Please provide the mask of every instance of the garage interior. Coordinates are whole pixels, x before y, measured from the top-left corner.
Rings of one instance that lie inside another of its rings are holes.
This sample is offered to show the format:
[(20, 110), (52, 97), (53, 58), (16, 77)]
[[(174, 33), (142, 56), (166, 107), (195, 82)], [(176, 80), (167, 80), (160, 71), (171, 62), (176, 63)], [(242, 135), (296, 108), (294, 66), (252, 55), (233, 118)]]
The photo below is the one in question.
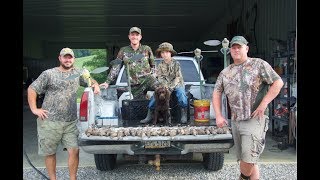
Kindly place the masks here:
[[(106, 61), (109, 62), (114, 59), (120, 47), (128, 45), (129, 41), (127, 35), (131, 26), (139, 26), (142, 30), (142, 38), (141, 43), (149, 45), (154, 51), (159, 44), (165, 41), (172, 43), (176, 52), (192, 51), (198, 47), (203, 51), (217, 50), (219, 53), (206, 53), (202, 63), (205, 78), (209, 78), (211, 71), (219, 71), (223, 69), (223, 55), (220, 51), (221, 46), (207, 46), (203, 42), (209, 40), (222, 40), (226, 38), (230, 40), (234, 35), (243, 35), (249, 41), (249, 56), (262, 58), (274, 66), (275, 58), (273, 54), (292, 51), (295, 55), (296, 35), (296, 0), (279, 1), (275, 0), (227, 0), (223, 1), (205, 0), (147, 0), (124, 0), (120, 1), (112, 0), (92, 0), (88, 1), (78, 0), (62, 0), (58, 1), (42, 0), (23, 0), (23, 68), (28, 72), (24, 77), (24, 81), (31, 77), (36, 78), (44, 70), (58, 65), (58, 54), (62, 47), (69, 47), (73, 49), (106, 49), (107, 53)], [(289, 82), (289, 98), (292, 90)], [(290, 100), (285, 99), (289, 108)]]

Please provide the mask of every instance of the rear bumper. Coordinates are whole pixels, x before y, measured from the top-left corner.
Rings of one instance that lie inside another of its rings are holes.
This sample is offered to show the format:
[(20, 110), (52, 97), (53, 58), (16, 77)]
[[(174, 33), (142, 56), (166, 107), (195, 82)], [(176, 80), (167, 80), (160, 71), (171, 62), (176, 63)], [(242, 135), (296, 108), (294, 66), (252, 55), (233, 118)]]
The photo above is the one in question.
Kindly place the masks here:
[[(80, 147), (87, 153), (94, 154), (126, 154), (130, 155), (145, 154), (185, 154), (195, 152), (201, 153), (222, 152), (228, 152), (233, 145), (232, 134), (202, 135), (193, 136), (193, 135), (170, 137), (163, 136), (153, 137), (148, 138), (148, 137), (141, 138), (139, 137), (125, 137), (121, 139), (106, 137), (92, 136), (88, 137), (83, 134), (80, 137), (78, 142)], [(160, 140), (169, 140), (171, 143), (171, 147), (164, 148), (148, 149), (144, 149), (144, 141), (158, 141)]]

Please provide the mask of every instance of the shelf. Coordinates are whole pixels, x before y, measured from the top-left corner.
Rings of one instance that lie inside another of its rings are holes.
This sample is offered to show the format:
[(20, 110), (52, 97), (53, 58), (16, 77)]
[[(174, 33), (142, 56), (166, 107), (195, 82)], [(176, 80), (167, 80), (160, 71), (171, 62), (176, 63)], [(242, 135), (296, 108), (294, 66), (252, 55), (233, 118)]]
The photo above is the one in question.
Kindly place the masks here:
[(286, 52), (273, 52), (271, 56), (273, 58), (287, 58), (288, 57)]
[(278, 52), (273, 52), (271, 56), (273, 58), (287, 58), (295, 55), (295, 52), (293, 51), (288, 51), (290, 52), (284, 51), (280, 51)]
[[(282, 75), (280, 76), (284, 82), (284, 85), (279, 93), (276, 98), (272, 102), (271, 106), (272, 104), (270, 119), (272, 119), (272, 132), (274, 135), (275, 126), (275, 122), (282, 122), (287, 126), (289, 122), (289, 115), (291, 108), (295, 105), (297, 101), (296, 97), (290, 96), (293, 92), (292, 86), (296, 79), (296, 69), (295, 62), (296, 64), (295, 49), (295, 43), (292, 37), (288, 36), (286, 49), (276, 50), (271, 53), (272, 60), (272, 64), (277, 73)], [(280, 128), (284, 126), (282, 123), (276, 126)], [(281, 115), (283, 116), (276, 116)], [(283, 96), (286, 95), (286, 97)]]
[(289, 51), (288, 55), (290, 56), (295, 55), (295, 51)]
[(281, 100), (288, 100), (288, 97), (277, 97), (274, 99)]
[(272, 56), (272, 58), (277, 59), (283, 59), (289, 57), (287, 56)]
[(288, 100), (293, 103), (294, 102), (296, 101), (296, 98), (293, 96), (289, 97), (277, 97), (274, 99), (281, 100)]
[(284, 75), (283, 74), (279, 76), (282, 78), (294, 78), (293, 74), (290, 74)]
[(288, 118), (281, 118), (274, 116), (273, 116), (270, 118), (278, 121), (281, 121), (287, 123), (288, 123), (289, 119), (288, 121)]

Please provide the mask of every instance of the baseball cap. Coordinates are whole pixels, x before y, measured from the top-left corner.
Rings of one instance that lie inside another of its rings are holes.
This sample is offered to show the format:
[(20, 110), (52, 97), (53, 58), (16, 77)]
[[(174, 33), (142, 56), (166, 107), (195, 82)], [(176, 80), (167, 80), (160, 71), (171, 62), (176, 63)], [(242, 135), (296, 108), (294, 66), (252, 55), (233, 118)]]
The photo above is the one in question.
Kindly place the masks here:
[(246, 39), (242, 36), (234, 36), (231, 41), (230, 44), (231, 47), (233, 44), (238, 44), (242, 46), (243, 45), (247, 45), (248, 43)]
[(64, 56), (64, 55), (68, 54), (72, 56), (73, 57), (74, 57), (74, 53), (73, 50), (67, 47), (65, 48), (64, 48), (60, 51), (60, 55)]
[(131, 27), (129, 31), (129, 33), (135, 32), (139, 32), (137, 33), (141, 34), (141, 29), (137, 27)]

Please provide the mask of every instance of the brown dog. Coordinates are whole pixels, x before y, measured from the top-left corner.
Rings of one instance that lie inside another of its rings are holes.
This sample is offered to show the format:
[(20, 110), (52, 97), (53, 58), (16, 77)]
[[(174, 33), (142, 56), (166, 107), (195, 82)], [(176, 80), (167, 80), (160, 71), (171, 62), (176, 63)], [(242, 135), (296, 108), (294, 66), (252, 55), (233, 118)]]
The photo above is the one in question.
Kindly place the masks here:
[(155, 125), (162, 116), (163, 121), (165, 121), (166, 125), (170, 125), (171, 123), (170, 107), (169, 103), (170, 101), (171, 91), (167, 88), (169, 87), (161, 86), (156, 88), (154, 93), (155, 101), (155, 111), (153, 123)]

